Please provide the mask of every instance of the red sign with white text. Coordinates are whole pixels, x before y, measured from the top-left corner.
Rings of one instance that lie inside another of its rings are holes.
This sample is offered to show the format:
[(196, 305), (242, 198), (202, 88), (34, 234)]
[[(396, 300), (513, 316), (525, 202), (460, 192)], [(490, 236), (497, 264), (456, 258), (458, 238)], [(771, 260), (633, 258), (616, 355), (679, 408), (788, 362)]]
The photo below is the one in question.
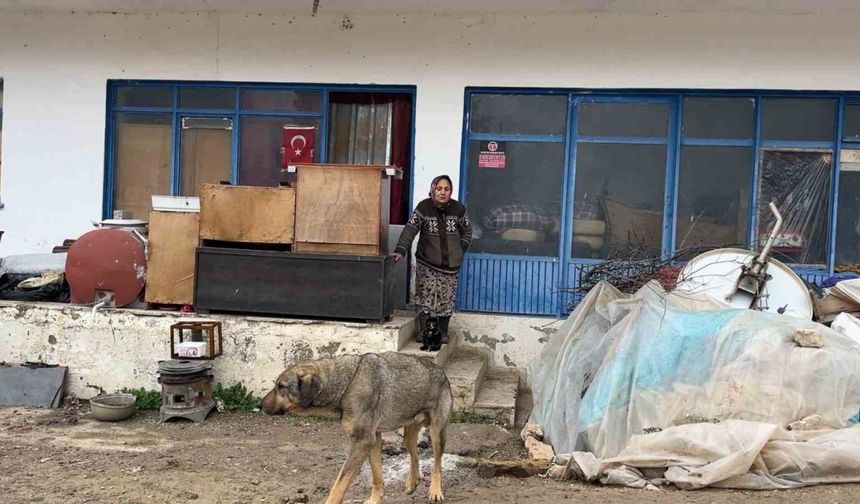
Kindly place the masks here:
[(490, 142), (483, 142), (480, 144), (478, 156), (478, 168), (499, 169), (504, 169), (506, 165), (506, 161), (505, 142), (488, 141)]

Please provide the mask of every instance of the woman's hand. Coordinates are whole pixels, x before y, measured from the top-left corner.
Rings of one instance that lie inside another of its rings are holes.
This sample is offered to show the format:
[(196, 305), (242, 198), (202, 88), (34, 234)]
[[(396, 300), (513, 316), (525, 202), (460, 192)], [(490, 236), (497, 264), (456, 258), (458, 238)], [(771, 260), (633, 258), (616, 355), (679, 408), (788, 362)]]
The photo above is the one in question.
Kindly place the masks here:
[(403, 257), (402, 254), (398, 253), (399, 252), (394, 252), (391, 256), (393, 259), (395, 263), (400, 261)]

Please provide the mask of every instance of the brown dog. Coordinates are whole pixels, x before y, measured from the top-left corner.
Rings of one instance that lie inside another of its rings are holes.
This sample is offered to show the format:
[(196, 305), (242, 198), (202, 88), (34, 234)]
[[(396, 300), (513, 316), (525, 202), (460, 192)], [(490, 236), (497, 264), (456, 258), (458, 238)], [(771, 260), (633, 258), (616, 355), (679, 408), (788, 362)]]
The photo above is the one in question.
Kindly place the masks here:
[(263, 398), (262, 409), (269, 414), (297, 413), (339, 415), (343, 429), (352, 442), (349, 454), (329, 493), (326, 504), (341, 504), (348, 487), (369, 455), (372, 475), (372, 491), (368, 503), (378, 504), (383, 498), (382, 453), (381, 432), (404, 428), (404, 444), (410, 456), (410, 468), (406, 483), (406, 493), (415, 492), (420, 479), (418, 464), (417, 439), (422, 426), (429, 426), (434, 453), (429, 496), (429, 502), (442, 502), (441, 459), (445, 445), (445, 429), (451, 417), (453, 398), (448, 380), (442, 369), (429, 360), (394, 352), (334, 358), (300, 363), (283, 372), (278, 378), (275, 387)]

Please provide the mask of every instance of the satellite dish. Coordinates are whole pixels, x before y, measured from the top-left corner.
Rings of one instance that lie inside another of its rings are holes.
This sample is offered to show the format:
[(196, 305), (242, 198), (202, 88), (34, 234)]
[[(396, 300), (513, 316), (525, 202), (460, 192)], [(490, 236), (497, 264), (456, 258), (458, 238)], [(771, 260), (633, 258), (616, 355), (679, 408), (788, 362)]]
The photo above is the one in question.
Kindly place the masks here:
[(725, 248), (710, 251), (702, 254), (689, 261), (680, 273), (676, 290), (682, 292), (705, 294), (736, 308), (749, 308), (777, 313), (810, 320), (813, 315), (813, 305), (807, 289), (801, 278), (786, 265), (772, 258), (767, 259), (766, 280), (762, 285), (756, 300), (749, 294), (737, 289), (738, 280), (743, 273), (743, 268), (752, 264), (759, 254), (744, 249)]

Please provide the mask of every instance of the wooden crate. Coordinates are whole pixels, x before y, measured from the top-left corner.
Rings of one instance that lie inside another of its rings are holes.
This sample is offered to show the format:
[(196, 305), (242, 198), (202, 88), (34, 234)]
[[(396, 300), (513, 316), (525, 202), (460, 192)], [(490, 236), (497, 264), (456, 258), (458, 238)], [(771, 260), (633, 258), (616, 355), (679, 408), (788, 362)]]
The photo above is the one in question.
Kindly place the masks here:
[(384, 166), (307, 164), (297, 166), (296, 226), (294, 252), (366, 255), (387, 255), (387, 232), (389, 221), (390, 179), (386, 174)]
[(200, 239), (221, 241), (272, 244), (292, 244), (294, 236), (294, 230), (296, 199), (295, 189), (288, 187), (265, 187), (200, 184)]
[(150, 211), (149, 221), (147, 273), (145, 299), (149, 303), (170, 304), (192, 304), (194, 293), (195, 255), (198, 242), (199, 214), (195, 212), (172, 212)]

